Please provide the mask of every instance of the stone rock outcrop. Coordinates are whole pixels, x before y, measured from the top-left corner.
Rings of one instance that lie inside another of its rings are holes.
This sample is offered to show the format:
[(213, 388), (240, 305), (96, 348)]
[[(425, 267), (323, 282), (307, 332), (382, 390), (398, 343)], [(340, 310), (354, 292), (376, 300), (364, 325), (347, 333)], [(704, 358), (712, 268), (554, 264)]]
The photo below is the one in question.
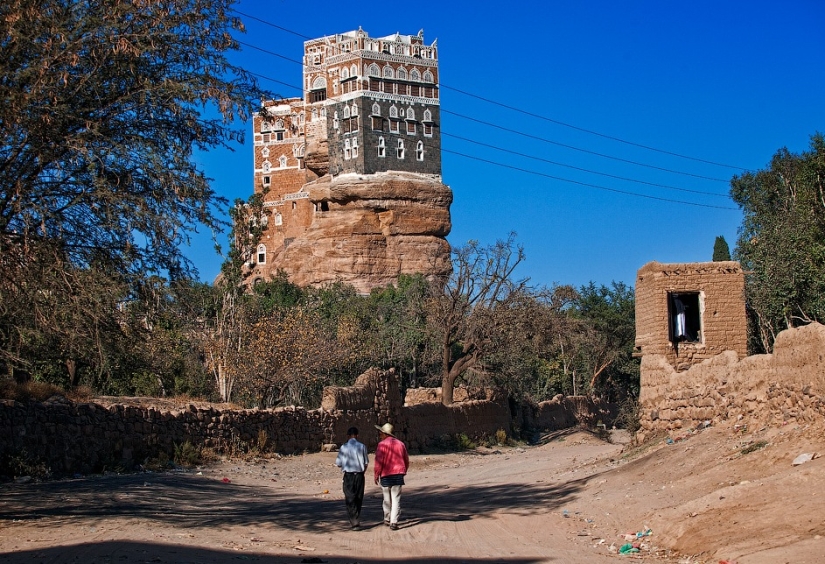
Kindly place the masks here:
[(329, 154), (328, 139), (324, 136), (313, 135), (307, 137), (307, 147), (304, 161), (305, 167), (319, 176), (325, 176), (329, 171)]
[(409, 173), (389, 172), (370, 175), (346, 174), (333, 177), (328, 175), (307, 184), (304, 188), (317, 210), (311, 224), (302, 235), (293, 239), (276, 254), (273, 262), (288, 273), (290, 281), (301, 286), (322, 284), (337, 281), (353, 285), (359, 292), (367, 293), (373, 288), (396, 282), (399, 275), (420, 273), (426, 276), (441, 276), (450, 272), (450, 247), (445, 238), (451, 230), (449, 207), (452, 201), (452, 191), (436, 177)]

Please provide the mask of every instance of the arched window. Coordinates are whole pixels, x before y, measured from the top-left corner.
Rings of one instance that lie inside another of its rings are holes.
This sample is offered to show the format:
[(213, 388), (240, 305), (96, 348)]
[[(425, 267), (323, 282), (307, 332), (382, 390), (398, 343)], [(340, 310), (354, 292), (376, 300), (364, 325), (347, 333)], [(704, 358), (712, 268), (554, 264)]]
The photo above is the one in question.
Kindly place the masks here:
[(401, 80), (406, 80), (407, 78), (407, 70), (402, 67), (398, 69), (397, 74), (397, 78)]
[(271, 170), (271, 163), (267, 160), (262, 163), (262, 171), (265, 173), (269, 173)]
[(268, 147), (264, 147), (261, 152), (261, 156), (264, 158), (266, 158), (268, 157), (270, 153)]
[(376, 116), (380, 116), (381, 114), (381, 109), (379, 104), (378, 103), (374, 103), (372, 107), (372, 115)]
[(350, 107), (348, 106), (344, 106), (343, 113), (343, 117), (344, 119), (348, 119), (350, 116)]
[(354, 64), (353, 64), (350, 69), (350, 76), (355, 77), (357, 77), (358, 73), (358, 67)]
[(257, 249), (257, 262), (260, 264), (266, 264), (266, 247), (264, 244), (260, 244)]
[(416, 146), (416, 158), (419, 162), (424, 160), (424, 151), (423, 142), (419, 140)]
[(283, 220), (281, 214), (277, 212), (274, 216), (274, 221), (276, 226), (280, 226), (283, 224)]
[(352, 142), (352, 158), (354, 159), (358, 157), (358, 139), (353, 137)]
[(358, 107), (354, 102), (351, 109), (351, 115), (354, 117), (358, 115)]
[(398, 116), (398, 111), (397, 107), (393, 105), (393, 106), (390, 107), (389, 114), (390, 118), (397, 118)]
[(371, 76), (376, 77), (380, 77), (380, 70), (377, 64), (375, 63), (374, 63), (369, 66), (368, 71), (368, 75)]
[(268, 214), (264, 212), (261, 215), (261, 223), (262, 227), (266, 227), (268, 224)]
[(350, 139), (346, 139), (344, 145), (344, 159), (348, 161), (351, 157), (351, 144)]
[(260, 130), (262, 133), (266, 133), (271, 131), (271, 123), (265, 120), (262, 120), (260, 126)]
[(417, 69), (413, 69), (410, 73), (410, 80), (415, 81), (420, 81), (420, 74), (418, 70)]
[(385, 143), (385, 139), (383, 137), (379, 137), (378, 142), (378, 156), (381, 157), (385, 157), (386, 151)]
[(336, 111), (334, 112), (333, 121), (333, 125), (334, 129), (338, 129), (339, 127), (339, 121), (338, 112)]
[(326, 87), (326, 82), (324, 78), (319, 76), (315, 78), (312, 84), (312, 90), (325, 89)]
[(287, 165), (288, 161), (286, 156), (284, 155), (282, 155), (279, 159), (279, 164), (280, 168), (285, 168)]
[(341, 73), (340, 76), (342, 80), (350, 78), (349, 77), (349, 69), (345, 67), (341, 69)]
[(394, 78), (395, 73), (392, 67), (388, 65), (386, 65), (383, 69), (383, 77), (386, 78)]
[(426, 109), (424, 112), (423, 117), (423, 121), (428, 122), (432, 121), (432, 114), (430, 110)]
[(414, 120), (415, 118), (415, 113), (413, 109), (412, 108), (408, 108), (406, 112), (406, 119), (409, 120)]
[(426, 70), (423, 75), (423, 81), (429, 83), (433, 83), (434, 79), (432, 72), (428, 70)]
[(401, 139), (398, 140), (397, 149), (397, 158), (400, 159), (404, 159), (405, 154), (405, 150), (404, 141)]
[(283, 130), (284, 128), (284, 121), (281, 119), (280, 119), (275, 122), (275, 129), (278, 130)]

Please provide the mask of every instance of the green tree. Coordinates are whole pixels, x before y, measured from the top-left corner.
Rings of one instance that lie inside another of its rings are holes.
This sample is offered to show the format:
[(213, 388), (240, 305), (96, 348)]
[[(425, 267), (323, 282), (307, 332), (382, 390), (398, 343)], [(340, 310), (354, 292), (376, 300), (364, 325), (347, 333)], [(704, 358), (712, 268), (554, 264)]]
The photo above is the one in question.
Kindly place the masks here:
[(588, 376), (582, 391), (618, 399), (639, 394), (639, 361), (633, 358), (635, 339), (635, 296), (633, 288), (615, 280), (609, 287), (604, 285), (596, 286), (593, 282), (580, 288), (572, 309), (576, 318), (583, 322), (576, 328), (579, 337), (576, 344), (576, 362), (582, 374)]
[(724, 237), (725, 236), (717, 236), (715, 240), (713, 251), (712, 261), (716, 262), (725, 261), (731, 261), (731, 256), (728, 244)]
[(775, 154), (768, 169), (742, 175), (731, 180), (731, 196), (744, 212), (735, 254), (746, 272), (746, 299), (752, 330), (751, 348), (756, 352), (771, 351), (777, 333), (787, 328), (825, 319), (825, 139), (820, 133), (811, 137), (810, 151), (795, 155), (783, 148)]
[[(78, 309), (97, 310), (95, 291), (107, 286), (111, 303), (131, 299), (142, 278), (153, 275), (184, 278), (193, 268), (180, 250), (190, 231), (200, 226), (216, 231), (224, 226), (217, 213), (224, 204), (192, 158), (194, 151), (228, 145), (242, 138), (242, 132), (231, 124), (236, 117), (246, 120), (260, 95), (251, 74), (227, 62), (226, 53), (239, 47), (231, 34), (243, 27), (230, 13), (232, 0), (105, 0), (97, 3), (68, 0), (8, 0), (0, 3), (0, 166), (0, 288), (3, 300), (24, 305), (0, 310), (0, 360), (8, 371), (31, 368), (32, 358), (52, 355), (64, 348), (68, 363), (75, 345), (68, 343), (55, 316), (63, 308), (39, 309), (44, 319), (34, 319), (37, 294), (29, 290), (32, 285), (62, 287)], [(31, 278), (33, 260), (59, 268), (41, 269), (41, 278)], [(112, 323), (96, 326), (118, 340)], [(103, 346), (96, 343), (97, 357), (105, 356)], [(88, 284), (88, 276), (100, 277), (100, 283)], [(26, 327), (26, 336), (13, 328)]]

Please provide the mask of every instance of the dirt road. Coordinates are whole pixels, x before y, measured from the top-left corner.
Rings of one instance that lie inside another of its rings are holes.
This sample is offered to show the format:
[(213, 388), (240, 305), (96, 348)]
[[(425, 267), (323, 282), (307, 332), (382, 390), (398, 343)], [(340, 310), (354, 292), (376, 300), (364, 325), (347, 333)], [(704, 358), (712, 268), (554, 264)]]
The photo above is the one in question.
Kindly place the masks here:
[[(361, 530), (351, 530), (346, 519), (339, 470), (334, 466), (335, 452), (238, 463), (228, 462), (182, 472), (98, 476), (43, 483), (0, 485), (0, 561), (14, 563), (100, 562), (105, 563), (155, 562), (204, 564), (235, 561), (361, 563), (382, 562), (611, 563), (632, 558), (636, 562), (718, 562), (728, 553), (741, 564), (775, 562), (822, 562), (825, 544), (819, 536), (825, 520), (825, 512), (814, 498), (804, 509), (809, 526), (792, 525), (777, 554), (769, 543), (757, 550), (759, 532), (746, 533), (739, 547), (736, 535), (724, 536), (724, 522), (713, 521), (716, 530), (704, 530), (705, 519), (725, 519), (725, 498), (739, 500), (732, 507), (747, 507), (746, 486), (713, 483), (718, 477), (697, 473), (701, 455), (716, 456), (704, 440), (724, 452), (728, 432), (718, 431), (632, 455), (627, 446), (604, 442), (585, 432), (560, 433), (542, 446), (483, 448), (468, 453), (414, 455), (403, 496), (401, 528), (394, 532), (382, 524), (380, 489), (368, 480)], [(817, 489), (823, 484), (822, 460), (812, 460), (806, 474), (806, 487)], [(631, 538), (642, 546), (641, 553), (622, 556), (616, 553)], [(692, 474), (693, 487), (679, 480)], [(747, 525), (741, 525), (727, 524), (738, 531)], [(752, 468), (753, 459), (742, 462)]]

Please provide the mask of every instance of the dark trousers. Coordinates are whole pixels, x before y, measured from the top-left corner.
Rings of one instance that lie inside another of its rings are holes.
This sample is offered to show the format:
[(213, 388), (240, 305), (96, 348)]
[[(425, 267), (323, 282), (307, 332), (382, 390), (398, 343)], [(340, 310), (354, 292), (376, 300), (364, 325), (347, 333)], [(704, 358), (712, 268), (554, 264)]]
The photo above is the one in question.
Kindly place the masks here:
[(364, 473), (352, 472), (345, 472), (343, 476), (343, 490), (348, 515), (351, 525), (357, 525), (360, 521), (360, 515), (364, 496), (365, 480)]

